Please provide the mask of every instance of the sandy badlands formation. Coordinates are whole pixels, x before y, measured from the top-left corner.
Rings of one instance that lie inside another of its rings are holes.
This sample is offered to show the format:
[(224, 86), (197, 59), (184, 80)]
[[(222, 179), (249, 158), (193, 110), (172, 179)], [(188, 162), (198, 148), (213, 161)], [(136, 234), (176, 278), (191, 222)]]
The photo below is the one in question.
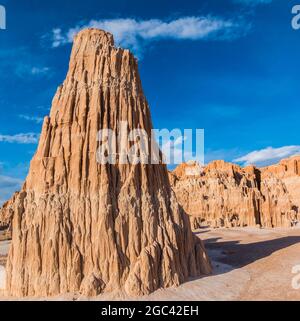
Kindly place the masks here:
[(63, 84), (58, 89), (53, 101), (50, 117), (45, 118), (37, 151), (31, 163), (29, 174), (23, 187), (3, 208), (2, 217), (12, 217), (13, 239), (7, 262), (7, 292), (15, 296), (47, 296), (78, 291), (84, 295), (91, 296), (120, 289), (131, 295), (141, 295), (150, 293), (161, 287), (176, 286), (192, 277), (210, 273), (211, 268), (201, 241), (192, 234), (188, 218), (179, 206), (169, 184), (167, 168), (163, 165), (100, 165), (96, 162), (97, 136), (99, 129), (108, 128), (119, 131), (119, 121), (128, 121), (129, 129), (143, 128), (149, 134), (152, 127), (149, 108), (143, 93), (138, 71), (137, 61), (129, 51), (114, 47), (113, 35), (95, 29), (81, 31), (75, 38), (68, 73)]
[(13, 210), (10, 205), (15, 201), (19, 194), (17, 191), (12, 197), (12, 199), (3, 204), (2, 208), (0, 210), (0, 231), (2, 230), (6, 231), (10, 231), (11, 229), (12, 218), (13, 214)]
[(283, 160), (277, 165), (270, 166), (262, 169), (262, 173), (270, 173), (274, 175), (281, 180), (285, 185), (292, 200), (293, 204), (300, 209), (300, 156), (295, 156), (297, 157), (292, 157), (288, 159)]
[(300, 196), (300, 156), (283, 161), (278, 165), (261, 169), (250, 166), (244, 168), (224, 161), (216, 161), (201, 169), (198, 164), (194, 163), (180, 165), (173, 172), (169, 174), (172, 185), (178, 200), (184, 209), (190, 216), (191, 223), (193, 228), (208, 225), (214, 227), (256, 226), (269, 227), (291, 227), (299, 221), (300, 215), (298, 207)]

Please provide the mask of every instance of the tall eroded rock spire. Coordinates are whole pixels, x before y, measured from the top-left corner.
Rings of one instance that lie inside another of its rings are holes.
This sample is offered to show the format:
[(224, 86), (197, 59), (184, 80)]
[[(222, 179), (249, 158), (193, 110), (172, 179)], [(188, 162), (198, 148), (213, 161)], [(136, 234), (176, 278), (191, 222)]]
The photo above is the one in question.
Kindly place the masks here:
[(149, 135), (152, 128), (149, 108), (143, 92), (138, 72), (137, 61), (129, 51), (114, 47), (113, 35), (97, 29), (89, 29), (80, 32), (75, 38), (68, 73), (63, 85), (59, 87), (53, 101), (50, 117), (45, 118), (37, 151), (31, 163), (29, 174), (22, 189), (3, 209), (13, 217), (13, 238), (7, 265), (7, 290), (13, 296), (47, 296), (76, 291), (89, 296), (120, 289), (131, 295), (147, 294), (161, 287), (177, 286), (189, 277), (210, 273), (210, 264), (201, 241), (192, 234), (188, 219), (179, 206), (170, 187), (167, 170), (164, 165), (120, 165), (100, 165), (96, 160), (98, 130), (105, 128), (118, 132), (120, 122), (127, 121), (129, 130), (142, 127)]

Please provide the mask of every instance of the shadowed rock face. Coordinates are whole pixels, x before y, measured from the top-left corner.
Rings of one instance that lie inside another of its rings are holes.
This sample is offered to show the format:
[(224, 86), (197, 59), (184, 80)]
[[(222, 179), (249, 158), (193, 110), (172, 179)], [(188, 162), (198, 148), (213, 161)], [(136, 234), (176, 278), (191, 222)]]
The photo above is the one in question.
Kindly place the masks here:
[(192, 234), (188, 218), (179, 206), (170, 187), (165, 165), (101, 165), (96, 162), (97, 133), (100, 129), (107, 128), (119, 131), (119, 121), (127, 121), (129, 129), (144, 128), (149, 135), (152, 126), (149, 108), (143, 93), (136, 60), (129, 51), (114, 47), (112, 35), (95, 29), (81, 31), (75, 38), (68, 73), (63, 85), (59, 87), (53, 101), (50, 117), (45, 118), (37, 151), (31, 163), (29, 174), (21, 191), (5, 205), (4, 211), (13, 217), (13, 238), (7, 264), (7, 290), (13, 296), (47, 296), (79, 291), (85, 295), (92, 296), (115, 290), (125, 290), (130, 296), (147, 294), (161, 287), (176, 286), (192, 277), (210, 273), (211, 268), (202, 243)]
[[(270, 171), (249, 166), (245, 168), (222, 161), (216, 161), (203, 168), (194, 169), (200, 166), (194, 163), (190, 164), (183, 164), (177, 167), (174, 172), (169, 174), (172, 185), (179, 202), (184, 209), (190, 216), (191, 223), (193, 228), (197, 228), (204, 225), (208, 225), (212, 227), (253, 226), (259, 225), (263, 227), (289, 227), (296, 223), (300, 218), (292, 195), (281, 178)], [(198, 175), (194, 175), (193, 172), (198, 172)]]

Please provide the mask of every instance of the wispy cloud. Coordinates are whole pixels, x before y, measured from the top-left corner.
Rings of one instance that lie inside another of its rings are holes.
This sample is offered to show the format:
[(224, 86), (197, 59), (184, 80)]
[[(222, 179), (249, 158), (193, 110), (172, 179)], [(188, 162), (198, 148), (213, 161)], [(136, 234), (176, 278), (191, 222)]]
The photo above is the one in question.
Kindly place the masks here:
[(32, 75), (38, 75), (47, 74), (49, 72), (50, 68), (48, 67), (31, 67), (30, 71)]
[(67, 35), (63, 35), (62, 32), (63, 31), (59, 28), (54, 28), (52, 31), (52, 47), (55, 48), (60, 47), (62, 45), (72, 41), (69, 40)]
[(73, 41), (74, 35), (84, 28), (99, 28), (111, 32), (114, 36), (116, 43), (121, 46), (132, 49), (137, 53), (146, 44), (152, 41), (156, 41), (162, 39), (187, 40), (204, 40), (202, 39), (227, 40), (232, 39), (240, 36), (249, 30), (243, 23), (216, 17), (208, 16), (188, 16), (172, 20), (162, 20), (158, 19), (142, 20), (138, 20), (130, 18), (118, 19), (92, 20), (88, 23), (84, 25), (78, 25), (64, 32), (61, 28), (52, 29), (52, 47), (56, 48), (60, 46)]
[(278, 148), (269, 147), (261, 150), (257, 150), (240, 157), (233, 160), (235, 162), (242, 163), (247, 166), (248, 165), (268, 165), (272, 163), (276, 162), (284, 158), (300, 154), (300, 146), (294, 145), (296, 146), (286, 146)]
[(49, 67), (37, 66), (33, 66), (29, 64), (23, 63), (25, 64), (20, 63), (16, 66), (15, 70), (16, 74), (20, 77), (34, 76), (38, 77), (43, 76), (49, 76), (50, 74), (50, 69)]
[(4, 135), (0, 134), (0, 142), (12, 143), (25, 144), (37, 144), (39, 139), (39, 134), (33, 133), (19, 133), (21, 134), (11, 135)]
[(13, 71), (15, 75), (22, 78), (30, 76), (34, 77), (47, 76), (51, 76), (52, 74), (50, 68), (44, 65), (44, 63), (37, 57), (27, 48), (23, 47), (11, 49), (0, 49), (0, 61), (1, 65), (1, 69), (8, 68)]
[(22, 180), (15, 178), (7, 176), (0, 175), (0, 206), (3, 205), (4, 202), (10, 198), (13, 193), (19, 190), (20, 190), (22, 184)]
[(19, 117), (20, 118), (25, 120), (34, 122), (38, 124), (41, 124), (43, 121), (43, 117), (33, 116), (26, 115), (20, 114)]

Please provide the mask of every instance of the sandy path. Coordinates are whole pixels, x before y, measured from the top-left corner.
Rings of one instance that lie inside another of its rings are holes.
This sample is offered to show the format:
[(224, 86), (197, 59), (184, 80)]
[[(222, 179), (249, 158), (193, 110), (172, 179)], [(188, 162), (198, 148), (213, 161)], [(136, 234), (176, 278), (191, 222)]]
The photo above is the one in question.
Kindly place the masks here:
[[(263, 230), (250, 228), (242, 229), (219, 229), (215, 230), (205, 229), (197, 233), (205, 242), (209, 254), (213, 262), (214, 275), (190, 281), (177, 288), (155, 291), (157, 292), (138, 300), (170, 300), (174, 301), (191, 300), (300, 300), (300, 290), (294, 290), (292, 286), (292, 280), (295, 276), (292, 272), (293, 266), (300, 265), (300, 229), (286, 229)], [(131, 299), (122, 294), (100, 295), (95, 300)], [(53, 299), (70, 300), (75, 297), (71, 295)], [(0, 245), (0, 249), (7, 249), (7, 245)], [(76, 298), (84, 301), (87, 298)]]
[[(292, 273), (293, 267), (300, 264), (300, 229), (285, 229), (263, 230), (247, 228), (248, 229), (232, 229), (228, 230), (224, 229), (208, 231), (200, 234), (205, 241), (208, 252), (215, 251), (219, 254), (213, 256), (215, 260), (232, 266), (232, 271), (243, 271), (248, 274), (249, 280), (240, 286), (242, 289), (236, 299), (241, 300), (300, 300), (300, 290), (293, 289), (292, 284), (292, 280), (296, 275)], [(230, 278), (230, 288), (235, 288), (242, 280), (235, 280), (225, 274), (224, 277)], [(220, 299), (223, 299), (223, 295), (220, 295)]]

